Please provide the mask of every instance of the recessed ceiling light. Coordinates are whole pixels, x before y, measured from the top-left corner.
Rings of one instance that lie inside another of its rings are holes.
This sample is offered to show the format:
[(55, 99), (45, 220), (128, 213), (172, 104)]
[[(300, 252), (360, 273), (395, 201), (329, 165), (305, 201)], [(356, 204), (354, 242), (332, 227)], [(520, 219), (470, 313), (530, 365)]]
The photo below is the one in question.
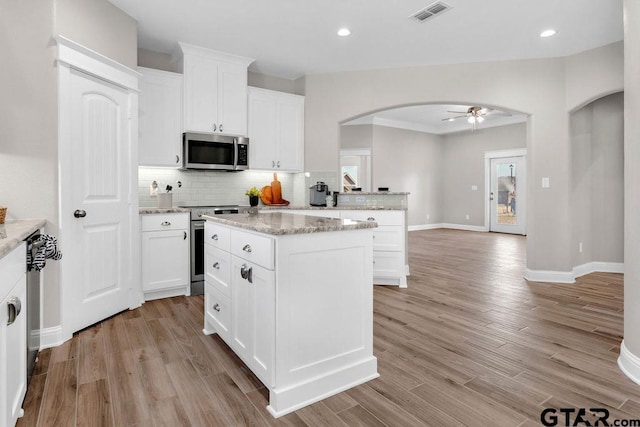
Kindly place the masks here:
[(339, 36), (344, 37), (349, 36), (351, 33), (349, 29), (347, 28), (341, 28), (337, 33)]
[(550, 29), (543, 31), (539, 36), (543, 38), (550, 37), (556, 34), (556, 31), (552, 29)]

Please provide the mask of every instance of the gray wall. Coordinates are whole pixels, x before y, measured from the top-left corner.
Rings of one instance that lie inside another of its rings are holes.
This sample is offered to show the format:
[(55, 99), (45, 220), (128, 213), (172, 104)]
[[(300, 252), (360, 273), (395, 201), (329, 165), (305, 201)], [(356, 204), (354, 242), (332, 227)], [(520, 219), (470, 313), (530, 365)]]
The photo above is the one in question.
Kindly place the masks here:
[[(624, 146), (623, 128), (624, 98), (622, 92), (604, 97), (591, 103), (572, 114), (571, 118), (572, 166), (572, 244), (574, 267), (590, 262), (623, 262), (624, 234), (624, 184), (623, 180)], [(582, 242), (582, 254), (578, 249)]]
[(373, 130), (372, 165), (372, 186), (375, 191), (379, 186), (388, 187), (393, 191), (406, 191), (411, 193), (408, 197), (408, 225), (420, 225), (441, 222), (442, 192), (442, 173), (443, 165), (442, 156), (443, 150), (441, 136), (395, 128), (379, 126), (372, 126)]
[[(443, 171), (442, 175), (443, 185), (443, 217), (442, 222), (483, 227), (485, 222), (485, 163), (484, 154), (489, 151), (513, 149), (526, 147), (526, 123), (517, 124), (483, 129), (479, 128), (472, 132), (461, 132), (445, 135), (443, 139)], [(476, 185), (479, 189), (471, 190), (472, 185)], [(471, 219), (466, 220), (467, 213)]]
[[(66, 37), (130, 67), (136, 67), (137, 38), (135, 21), (105, 0), (9, 0), (1, 2), (0, 17), (0, 45), (5, 56), (5, 63), (12, 66), (0, 67), (0, 79), (3, 83), (3, 101), (0, 105), (0, 202), (8, 207), (8, 218), (47, 218), (45, 232), (59, 237), (58, 207), (57, 132), (57, 75), (55, 65), (56, 47), (51, 38), (59, 34)], [(60, 287), (58, 262), (49, 262), (43, 273), (43, 327), (60, 325)]]
[(135, 70), (137, 63), (137, 25), (136, 21), (106, 0), (55, 0), (55, 32), (85, 46), (90, 48), (105, 56), (129, 67)]
[(340, 130), (340, 148), (346, 149), (365, 148), (371, 149), (373, 144), (373, 125), (343, 125)]
[[(3, 83), (0, 110), (0, 205), (8, 206), (8, 219), (43, 218), (48, 220), (44, 232), (58, 236), (57, 136), (57, 107), (56, 74), (54, 66), (55, 49), (52, 45), (54, 2), (41, 0), (12, 0), (0, 2), (0, 44), (5, 66), (0, 67), (0, 79)], [(43, 322), (46, 326), (59, 324), (59, 262), (48, 262), (42, 276), (45, 307)]]
[[(623, 90), (623, 43), (616, 43), (570, 57), (533, 60), (444, 65), (312, 75), (305, 76), (305, 164), (307, 170), (337, 170), (340, 123), (367, 113), (404, 105), (427, 103), (472, 103), (530, 114), (527, 127), (528, 212), (527, 267), (532, 270), (572, 272), (572, 262), (569, 199), (571, 189), (569, 112), (600, 96)], [(550, 178), (551, 188), (541, 188), (540, 182), (543, 177)], [(583, 70), (586, 65), (592, 66), (595, 72)]]

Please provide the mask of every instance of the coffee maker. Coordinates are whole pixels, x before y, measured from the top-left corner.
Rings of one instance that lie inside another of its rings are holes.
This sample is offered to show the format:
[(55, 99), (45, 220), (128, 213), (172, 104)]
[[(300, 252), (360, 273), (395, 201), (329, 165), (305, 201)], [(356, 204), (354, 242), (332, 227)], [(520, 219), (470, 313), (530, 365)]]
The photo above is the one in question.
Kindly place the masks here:
[(327, 206), (327, 202), (326, 200), (327, 196), (331, 195), (328, 185), (320, 181), (310, 187), (309, 186), (310, 192), (310, 200), (309, 204), (312, 206)]

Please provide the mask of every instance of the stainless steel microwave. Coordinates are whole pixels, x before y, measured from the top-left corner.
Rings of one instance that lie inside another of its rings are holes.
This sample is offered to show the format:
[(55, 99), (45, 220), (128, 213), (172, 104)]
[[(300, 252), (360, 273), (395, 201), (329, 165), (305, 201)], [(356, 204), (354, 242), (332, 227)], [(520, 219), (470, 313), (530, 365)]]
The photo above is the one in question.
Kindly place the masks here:
[(187, 132), (183, 134), (183, 162), (182, 169), (195, 169), (218, 170), (236, 171), (249, 169), (249, 138), (243, 137), (215, 134), (197, 133)]

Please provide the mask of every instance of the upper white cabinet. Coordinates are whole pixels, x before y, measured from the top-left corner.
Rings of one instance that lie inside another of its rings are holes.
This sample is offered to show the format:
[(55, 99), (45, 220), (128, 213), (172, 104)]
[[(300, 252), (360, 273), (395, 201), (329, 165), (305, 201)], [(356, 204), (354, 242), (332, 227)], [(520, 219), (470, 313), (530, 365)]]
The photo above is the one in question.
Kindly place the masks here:
[(252, 87), (249, 87), (249, 130), (248, 135), (250, 139), (250, 168), (260, 170), (276, 170), (291, 172), (303, 171), (304, 165), (304, 97), (297, 95)]
[(180, 167), (182, 162), (182, 106), (183, 76), (179, 74), (142, 67), (137, 67), (142, 76), (139, 82), (141, 93), (139, 99), (139, 165), (146, 166)]
[(247, 136), (247, 69), (252, 59), (229, 54), (183, 43), (179, 43), (183, 55), (184, 91), (184, 130), (195, 132), (213, 132), (226, 134)]

